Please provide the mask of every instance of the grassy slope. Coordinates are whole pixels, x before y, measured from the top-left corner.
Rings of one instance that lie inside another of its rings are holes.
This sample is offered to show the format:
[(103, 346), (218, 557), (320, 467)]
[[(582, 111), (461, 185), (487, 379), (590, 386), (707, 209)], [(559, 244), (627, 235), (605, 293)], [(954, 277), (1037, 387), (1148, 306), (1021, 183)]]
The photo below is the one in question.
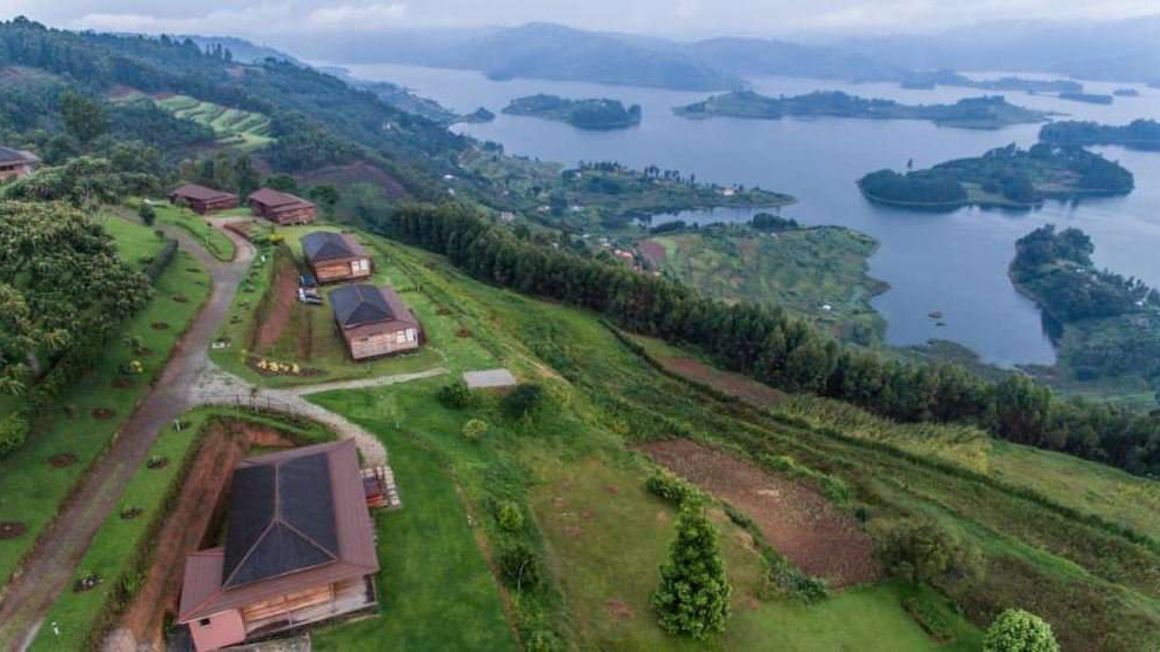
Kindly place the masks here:
[(648, 239), (664, 247), (665, 255), (661, 269), (708, 295), (730, 300), (743, 300), (781, 305), (810, 318), (839, 336), (860, 333), (869, 341), (880, 340), (885, 330), (885, 321), (870, 305), (870, 299), (885, 289), (885, 284), (867, 275), (867, 259), (878, 246), (873, 238), (851, 230), (834, 227), (822, 227), (764, 235), (747, 230), (735, 232), (690, 232), (652, 237)]
[[(628, 432), (617, 414), (605, 414), (543, 364), (524, 347), (528, 339), (506, 335), (546, 321), (573, 320), (607, 336), (596, 323), (568, 309), (532, 302), (458, 278), (454, 282), (424, 266), (431, 258), (392, 246), (396, 258), (416, 262), (425, 288), (449, 292), (480, 328), (495, 325), (505, 364), (525, 375), (540, 373), (558, 402), (530, 427), (505, 421), (491, 400), (465, 414), (446, 410), (433, 399), (440, 379), (358, 392), (333, 392), (317, 397), (317, 401), (369, 427), (386, 441), (400, 484), (405, 509), (380, 521), (381, 537), (410, 537), (411, 527), (390, 530), (391, 519), (402, 519), (407, 512), (446, 511), (443, 502), (428, 505), (427, 485), (439, 481), (443, 495), (452, 496), (457, 486), (476, 525), (491, 541), (500, 536), (487, 507), (498, 497), (517, 500), (535, 515), (552, 568), (557, 572), (562, 603), (548, 599), (546, 619), (555, 623), (581, 648), (648, 649), (680, 643), (659, 631), (647, 603), (672, 534), (669, 509), (642, 490), (649, 465), (623, 449)], [(723, 540), (733, 579), (737, 586), (736, 615), (726, 636), (713, 643), (715, 647), (753, 649), (775, 641), (791, 647), (808, 647), (815, 639), (840, 647), (861, 646), (869, 639), (894, 642), (892, 649), (930, 649), (935, 646), (899, 606), (899, 589), (891, 584), (854, 591), (818, 606), (808, 608), (781, 599), (763, 603), (755, 599), (762, 564), (735, 525), (722, 520)], [(403, 593), (448, 590), (441, 574), (424, 573), (422, 562), (394, 568), (388, 562), (383, 573), (383, 586), (398, 585)], [(369, 640), (371, 624), (335, 628), (317, 639), (326, 650)], [(393, 640), (431, 640), (430, 615), (400, 621), (401, 632), (384, 640), (379, 649), (396, 649)], [(473, 415), (492, 424), (483, 442), (471, 443), (458, 434), (463, 423)], [(407, 476), (427, 468), (433, 466), (420, 482), (420, 496), (412, 495)], [(609, 615), (609, 600), (622, 601), (632, 618)], [(958, 621), (963, 641), (974, 641), (975, 630)], [(387, 540), (387, 549), (410, 549), (410, 540)], [(416, 550), (419, 559), (442, 554), (443, 539), (437, 551)], [(573, 528), (582, 513), (583, 536), (577, 536)], [(449, 469), (450, 478), (439, 478), (435, 468)], [(406, 516), (433, 521), (439, 514)], [(609, 484), (619, 487), (615, 497), (606, 490)], [(556, 500), (563, 494), (569, 503), (564, 508)], [(413, 460), (412, 448), (425, 452)]]
[[(135, 356), (123, 342), (115, 339), (109, 343), (106, 355), (93, 371), (62, 395), (45, 431), (32, 436), (23, 449), (0, 461), (0, 520), (23, 521), (29, 529), (21, 538), (0, 542), (0, 581), (5, 581), (31, 546), (90, 462), (100, 453), (147, 391), (149, 383), (162, 368), (170, 350), (195, 315), (211, 288), (208, 274), (190, 254), (180, 251), (155, 285), (155, 295), (144, 310), (124, 324), (123, 335), (139, 335), (153, 354), (142, 357)], [(104, 226), (115, 238), (121, 254), (128, 262), (155, 254), (162, 244), (147, 228), (114, 218), (108, 218)], [(111, 387), (112, 380), (122, 375), (118, 369), (134, 359), (141, 360), (145, 373), (133, 378), (134, 386), (124, 389)], [(77, 454), (78, 464), (57, 470), (46, 463), (47, 458), (58, 453)], [(89, 414), (96, 408), (110, 408), (116, 413), (112, 419), (95, 420)], [(170, 328), (163, 330), (153, 329), (150, 324), (165, 322)], [(180, 304), (172, 299), (176, 295), (184, 295), (189, 301)]]
[(201, 101), (185, 95), (174, 95), (162, 99), (154, 100), (158, 106), (171, 112), (178, 117), (192, 120), (210, 127), (218, 137), (219, 144), (234, 146), (244, 149), (257, 149), (272, 142), (269, 118), (259, 113), (228, 108), (211, 102)]
[[(232, 261), (236, 254), (236, 247), (234, 243), (225, 233), (209, 224), (204, 217), (200, 216), (188, 209), (173, 206), (165, 202), (154, 202), (158, 222), (182, 228), (196, 238), (201, 245), (216, 258), (223, 261)], [(243, 209), (235, 210), (217, 214), (217, 216), (229, 216), (234, 214), (248, 215), (250, 211)]]
[[(945, 514), (952, 526), (987, 551), (987, 575), (981, 586), (958, 593), (970, 615), (984, 622), (1004, 605), (1023, 604), (1042, 611), (1072, 643), (1099, 635), (1107, 647), (1131, 647), (1160, 622), (1159, 588), (1151, 571), (1157, 566), (1155, 554), (1099, 527), (1080, 522), (1011, 492), (916, 461), (817, 430), (806, 429), (757, 413), (737, 410), (654, 373), (616, 343), (609, 333), (584, 313), (521, 298), (451, 275), (465, 300), (481, 303), (486, 319), (501, 325), (569, 381), (598, 408), (597, 422), (637, 437), (671, 434), (675, 428), (694, 436), (723, 441), (756, 453), (789, 454), (811, 466), (846, 478), (872, 505), (871, 514), (920, 507)], [(1033, 586), (1051, 586), (1054, 593), (1043, 594)]]

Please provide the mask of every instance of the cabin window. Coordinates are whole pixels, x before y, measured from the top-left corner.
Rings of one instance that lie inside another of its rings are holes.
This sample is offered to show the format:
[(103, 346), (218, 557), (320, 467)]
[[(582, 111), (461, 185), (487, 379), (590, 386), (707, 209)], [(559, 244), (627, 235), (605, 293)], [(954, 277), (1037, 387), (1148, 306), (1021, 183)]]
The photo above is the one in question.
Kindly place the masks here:
[(359, 259), (351, 262), (352, 273), (357, 273), (369, 271), (370, 261), (367, 259)]
[(209, 627), (211, 624), (211, 619), (209, 618), (203, 618), (198, 621), (198, 625), (201, 627)]
[(411, 342), (416, 341), (416, 333), (415, 329), (406, 329), (406, 341)]
[(396, 343), (401, 344), (407, 341), (406, 337), (406, 333), (402, 331), (395, 333), (395, 339)]

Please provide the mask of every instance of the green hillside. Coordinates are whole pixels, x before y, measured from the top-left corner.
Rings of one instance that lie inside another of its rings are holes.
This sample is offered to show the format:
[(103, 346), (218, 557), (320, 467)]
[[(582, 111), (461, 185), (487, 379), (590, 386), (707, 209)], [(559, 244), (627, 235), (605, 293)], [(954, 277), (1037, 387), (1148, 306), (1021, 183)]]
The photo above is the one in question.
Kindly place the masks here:
[(272, 143), (270, 118), (260, 113), (230, 108), (211, 102), (203, 101), (184, 95), (167, 95), (155, 99), (157, 105), (171, 112), (179, 118), (189, 119), (212, 128), (221, 146), (233, 146), (245, 149), (256, 149)]

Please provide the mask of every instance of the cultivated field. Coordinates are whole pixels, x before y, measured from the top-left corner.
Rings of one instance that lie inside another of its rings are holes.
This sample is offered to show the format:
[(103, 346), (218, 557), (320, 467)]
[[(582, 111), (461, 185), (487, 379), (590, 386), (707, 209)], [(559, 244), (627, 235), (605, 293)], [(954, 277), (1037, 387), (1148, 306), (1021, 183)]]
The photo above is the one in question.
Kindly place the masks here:
[(215, 103), (203, 101), (184, 95), (166, 95), (153, 98), (157, 105), (171, 112), (178, 117), (192, 120), (211, 127), (218, 138), (219, 144), (244, 149), (255, 149), (266, 145), (274, 140), (271, 134), (269, 118), (263, 114), (225, 107)]

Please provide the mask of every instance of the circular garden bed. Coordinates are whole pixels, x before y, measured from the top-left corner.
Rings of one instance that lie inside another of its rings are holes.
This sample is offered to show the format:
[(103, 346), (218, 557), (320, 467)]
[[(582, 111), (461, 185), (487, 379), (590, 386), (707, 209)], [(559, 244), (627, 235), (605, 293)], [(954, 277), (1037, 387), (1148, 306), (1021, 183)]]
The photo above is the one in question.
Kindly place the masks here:
[(48, 458), (48, 463), (55, 468), (65, 468), (73, 465), (78, 461), (78, 457), (74, 454), (70, 453), (58, 453)]
[(0, 524), (0, 540), (14, 539), (22, 535), (26, 532), (26, 527), (23, 522), (9, 521), (2, 521)]
[(115, 415), (115, 411), (111, 409), (102, 407), (92, 409), (91, 416), (95, 419), (102, 420), (106, 420), (111, 418)]

